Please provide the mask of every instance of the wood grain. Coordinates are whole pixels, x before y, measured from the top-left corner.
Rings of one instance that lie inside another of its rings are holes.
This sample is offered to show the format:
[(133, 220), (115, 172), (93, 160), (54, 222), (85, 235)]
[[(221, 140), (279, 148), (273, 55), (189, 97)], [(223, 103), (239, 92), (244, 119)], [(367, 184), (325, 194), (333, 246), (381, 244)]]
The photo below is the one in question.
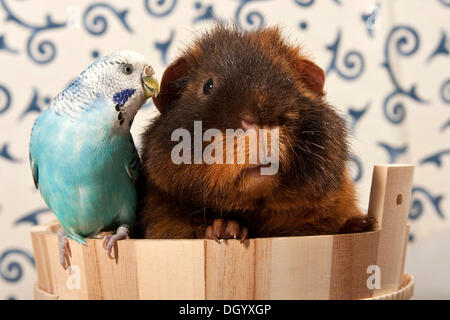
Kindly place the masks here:
[[(108, 259), (100, 239), (87, 239), (87, 246), (70, 241), (72, 274), (62, 268), (59, 262), (56, 232), (58, 228), (57, 222), (34, 227), (31, 234), (38, 278), (35, 290), (35, 298), (80, 299), (354, 299), (377, 298), (410, 298), (413, 292), (413, 278), (405, 284), (404, 271), (408, 234), (407, 217), (410, 204), (413, 166), (375, 166), (368, 214), (379, 221), (379, 230), (355, 234), (251, 239), (242, 244), (237, 240), (228, 240), (219, 244), (212, 240), (123, 240), (118, 243), (115, 260)], [(381, 271), (381, 289), (370, 289), (367, 285), (369, 265), (378, 265)], [(74, 286), (74, 279), (78, 271), (79, 287)]]
[[(375, 166), (374, 171), (374, 178), (372, 182), (371, 196), (368, 215), (378, 218), (381, 230), (378, 248), (377, 263), (381, 270), (381, 289), (377, 290), (376, 295), (382, 295), (400, 288), (403, 274), (405, 255), (406, 250), (405, 241), (408, 232), (407, 221), (410, 206), (412, 182), (414, 166)], [(376, 202), (372, 198), (372, 193), (377, 200)]]
[(203, 240), (131, 240), (134, 244), (136, 252), (137, 262), (137, 275), (140, 299), (205, 299), (205, 245)]

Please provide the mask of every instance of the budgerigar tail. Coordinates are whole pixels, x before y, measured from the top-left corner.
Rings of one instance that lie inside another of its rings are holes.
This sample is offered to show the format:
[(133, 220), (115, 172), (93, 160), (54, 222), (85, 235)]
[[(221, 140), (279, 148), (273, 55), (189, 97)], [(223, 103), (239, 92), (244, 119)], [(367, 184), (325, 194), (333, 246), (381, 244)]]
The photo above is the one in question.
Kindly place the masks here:
[(73, 240), (82, 244), (85, 245), (87, 244), (85, 239), (82, 237), (76, 234), (71, 233), (67, 233), (68, 237)]

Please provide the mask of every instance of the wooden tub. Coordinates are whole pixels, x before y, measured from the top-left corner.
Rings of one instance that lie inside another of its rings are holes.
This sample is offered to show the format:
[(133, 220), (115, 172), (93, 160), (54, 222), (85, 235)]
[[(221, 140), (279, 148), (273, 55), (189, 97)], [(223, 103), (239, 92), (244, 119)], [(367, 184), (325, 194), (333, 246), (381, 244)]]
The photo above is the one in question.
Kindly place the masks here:
[(86, 247), (70, 240), (71, 256), (71, 271), (64, 270), (59, 262), (56, 232), (59, 227), (58, 222), (34, 227), (31, 232), (38, 279), (35, 288), (35, 299), (368, 299), (409, 299), (413, 293), (413, 277), (403, 273), (409, 229), (407, 223), (414, 166), (397, 166), (375, 166), (373, 175), (368, 214), (379, 221), (380, 229), (373, 232), (339, 235), (250, 239), (246, 245), (240, 244), (238, 240), (229, 240), (219, 244), (212, 240), (121, 240), (116, 248), (117, 260), (108, 259), (100, 239), (88, 239)]

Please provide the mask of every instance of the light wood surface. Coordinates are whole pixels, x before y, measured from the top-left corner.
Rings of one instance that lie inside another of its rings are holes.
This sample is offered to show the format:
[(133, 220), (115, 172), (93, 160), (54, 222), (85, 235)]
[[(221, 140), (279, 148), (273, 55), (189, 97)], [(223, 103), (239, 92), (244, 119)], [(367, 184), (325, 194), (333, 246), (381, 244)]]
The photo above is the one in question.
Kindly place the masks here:
[[(57, 222), (32, 228), (32, 239), (38, 279), (35, 291), (35, 298), (82, 299), (360, 299), (388, 297), (408, 286), (407, 292), (396, 294), (396, 298), (409, 298), (413, 291), (413, 280), (405, 284), (403, 272), (408, 234), (407, 218), (409, 207), (413, 170), (413, 166), (375, 166), (368, 214), (379, 221), (380, 230), (357, 234), (251, 239), (242, 245), (238, 240), (228, 240), (219, 244), (211, 240), (129, 240), (119, 241), (116, 250), (117, 257), (114, 261), (108, 258), (100, 239), (88, 239), (86, 246), (70, 241), (72, 270), (70, 274), (59, 265), (56, 231), (58, 227)], [(378, 266), (380, 270), (380, 289), (368, 287), (367, 281), (371, 274), (368, 270), (368, 266)]]

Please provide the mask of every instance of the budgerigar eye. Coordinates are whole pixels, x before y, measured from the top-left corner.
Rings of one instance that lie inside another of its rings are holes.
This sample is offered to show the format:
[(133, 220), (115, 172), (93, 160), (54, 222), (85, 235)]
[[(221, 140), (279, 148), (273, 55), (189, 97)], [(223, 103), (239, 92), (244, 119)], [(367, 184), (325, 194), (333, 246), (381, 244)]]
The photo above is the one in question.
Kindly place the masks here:
[(203, 89), (203, 93), (206, 95), (210, 94), (213, 88), (214, 84), (213, 80), (214, 79), (210, 78), (204, 83)]
[(132, 73), (133, 71), (132, 65), (130, 64), (123, 64), (122, 67), (122, 71), (123, 73), (128, 75)]

